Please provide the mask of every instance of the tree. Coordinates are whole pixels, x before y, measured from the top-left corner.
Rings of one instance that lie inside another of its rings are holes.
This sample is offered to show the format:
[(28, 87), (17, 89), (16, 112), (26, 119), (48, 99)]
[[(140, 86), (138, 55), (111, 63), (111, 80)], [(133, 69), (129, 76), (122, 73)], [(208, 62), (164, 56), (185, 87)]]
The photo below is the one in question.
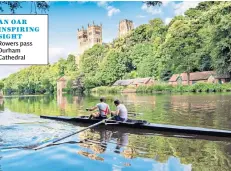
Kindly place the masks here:
[(78, 69), (76, 64), (75, 61), (75, 56), (70, 54), (69, 56), (68, 54), (68, 57), (66, 61), (66, 64), (65, 75), (67, 75), (71, 77), (71, 79), (76, 79), (77, 75), (77, 73)]
[(8, 77), (3, 80), (5, 85), (5, 90), (6, 94), (16, 93), (21, 94), (31, 94), (38, 93), (42, 94), (47, 93), (51, 94), (52, 92), (53, 94), (56, 89), (57, 83), (57, 79), (58, 79), (62, 76), (72, 76), (76, 78), (77, 76), (77, 69), (75, 66), (75, 59), (73, 55), (69, 55), (66, 59), (61, 58), (60, 60), (52, 65), (40, 66), (31, 66), (21, 70), (19, 72), (12, 74)]
[(110, 85), (116, 81), (118, 79), (122, 79), (122, 78), (126, 73), (128, 68), (127, 67), (128, 59), (122, 52), (118, 52), (115, 50), (111, 50), (104, 59), (100, 65), (99, 68), (100, 73), (96, 76), (98, 76), (97, 82), (100, 79), (101, 82), (105, 84), (103, 85)]
[[(218, 73), (222, 74), (226, 74), (228, 73), (231, 77), (231, 26), (230, 19), (231, 15), (230, 13), (231, 3), (230, 2), (222, 4), (222, 15), (219, 14), (211, 24), (213, 24), (213, 28), (211, 42), (211, 48), (212, 52), (211, 53), (213, 60), (215, 69), (216, 69)], [(221, 8), (217, 8), (218, 11)]]
[(73, 85), (73, 80), (68, 80), (67, 83), (67, 85), (65, 89), (67, 92), (67, 93), (71, 93)]
[[(10, 10), (12, 14), (16, 14), (15, 13), (18, 8), (22, 8), (23, 3), (27, 2), (25, 1), (1, 1), (0, 4), (0, 11), (3, 12), (6, 7), (6, 5), (9, 10)], [(37, 14), (37, 9), (43, 12), (45, 12), (50, 9), (48, 8), (50, 7), (48, 3), (45, 1), (33, 1), (29, 2), (31, 3), (31, 14), (33, 10), (34, 7), (34, 13)]]
[(200, 40), (197, 32), (198, 28), (196, 23), (193, 22), (186, 19), (182, 19), (184, 20), (176, 20), (171, 26), (168, 31), (165, 42), (163, 45), (162, 54), (162, 58), (166, 58), (167, 65), (172, 67), (171, 68), (171, 69), (178, 73), (185, 72), (187, 73), (187, 77), (188, 83), (189, 85), (190, 76), (190, 72), (195, 71), (193, 70), (197, 69), (198, 59), (196, 55), (196, 51), (200, 46)]
[(4, 87), (4, 82), (0, 81), (0, 89), (1, 91)]
[(153, 6), (161, 6), (162, 5), (162, 1), (146, 1), (142, 3), (146, 3), (148, 7)]
[(83, 55), (81, 56), (80, 61), (80, 67), (82, 72), (86, 74), (90, 74), (94, 75), (98, 69), (100, 62), (102, 62), (102, 61), (104, 57), (107, 52), (107, 48), (101, 45), (97, 45), (99, 44), (95, 45), (91, 48), (90, 49), (85, 51)]
[(61, 59), (57, 62), (51, 65), (43, 66), (31, 66), (11, 75), (7, 78), (3, 80), (5, 92), (12, 93), (16, 92), (25, 93), (31, 92), (34, 93), (44, 93), (44, 89), (54, 92), (56, 89), (57, 79), (64, 75), (74, 79), (74, 87), (80, 91), (98, 86), (103, 86), (112, 85), (116, 80), (121, 79), (144, 77), (154, 77), (159, 80), (167, 81), (172, 74), (177, 73), (186, 72), (188, 76), (187, 79), (189, 84), (190, 77), (189, 72), (204, 71), (216, 69), (220, 73), (231, 73), (231, 52), (230, 48), (231, 40), (231, 30), (230, 17), (231, 2), (202, 2), (195, 8), (190, 9), (185, 12), (185, 16), (178, 16), (173, 18), (171, 22), (167, 25), (160, 19), (155, 19), (151, 20), (146, 24), (140, 25), (124, 37), (115, 39), (111, 44), (105, 45), (96, 45), (84, 52), (81, 56), (79, 71), (75, 64), (75, 55), (70, 55), (65, 59)]
[(80, 93), (84, 92), (85, 89), (84, 84), (84, 74), (83, 73), (79, 73), (77, 78), (75, 78), (77, 79), (73, 81), (73, 87), (75, 88), (73, 88), (75, 92)]

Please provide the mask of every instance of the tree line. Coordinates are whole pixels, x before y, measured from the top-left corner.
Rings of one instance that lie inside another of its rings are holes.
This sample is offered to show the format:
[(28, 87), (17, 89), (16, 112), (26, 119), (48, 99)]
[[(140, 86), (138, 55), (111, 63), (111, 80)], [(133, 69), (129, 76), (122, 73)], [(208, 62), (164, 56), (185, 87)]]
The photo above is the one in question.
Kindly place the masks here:
[(184, 16), (177, 16), (167, 25), (160, 19), (153, 19), (147, 24), (141, 25), (125, 37), (117, 39), (107, 46), (96, 45), (92, 48), (86, 51), (81, 57), (81, 63), (80, 68), (81, 72), (85, 74), (84, 81), (85, 88), (92, 88), (94, 87), (113, 84), (117, 79), (123, 79), (141, 77), (153, 77), (158, 80), (166, 81), (175, 73), (187, 72), (189, 76), (189, 72), (215, 70), (221, 74), (231, 73), (231, 25), (230, 18), (231, 2), (201, 2), (196, 8), (192, 8), (186, 11)]
[(0, 82), (0, 89), (3, 88), (5, 94), (51, 94), (55, 92), (56, 90), (58, 77), (59, 78), (65, 75), (71, 76), (69, 77), (73, 79), (76, 77), (77, 73), (77, 67), (75, 64), (75, 56), (73, 55), (69, 55), (67, 59), (62, 59), (64, 58), (59, 59), (59, 61), (52, 65), (50, 64), (42, 66), (31, 66), (27, 68), (23, 69), (16, 73), (12, 74), (8, 77), (4, 79)]
[(81, 56), (79, 69), (76, 68), (74, 56), (70, 55), (67, 59), (60, 59), (56, 64), (45, 66), (32, 66), (16, 73), (3, 80), (6, 92), (15, 91), (22, 93), (53, 93), (56, 89), (56, 82), (58, 78), (64, 75), (70, 76), (75, 82), (77, 89), (84, 90), (100, 86), (109, 86), (119, 79), (124, 79), (142, 77), (153, 77), (157, 80), (166, 81), (175, 73), (215, 70), (221, 74), (231, 74), (231, 12), (231, 2), (215, 2), (210, 1), (206, 2), (201, 2), (196, 8), (192, 8), (186, 11), (184, 16), (177, 16), (172, 19), (170, 23), (166, 25), (162, 20), (157, 18), (149, 21), (150, 22), (139, 26), (126, 36), (114, 40), (110, 43), (105, 45), (96, 45), (84, 52)]

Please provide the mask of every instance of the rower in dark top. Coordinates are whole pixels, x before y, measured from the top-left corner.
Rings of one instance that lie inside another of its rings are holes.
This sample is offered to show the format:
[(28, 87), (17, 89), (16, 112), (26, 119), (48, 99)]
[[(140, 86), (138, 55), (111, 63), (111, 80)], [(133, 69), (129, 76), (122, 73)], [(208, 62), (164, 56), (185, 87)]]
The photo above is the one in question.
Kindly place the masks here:
[(117, 110), (113, 112), (112, 110), (111, 114), (114, 115), (114, 119), (117, 121), (127, 121), (128, 113), (127, 109), (124, 104), (121, 104), (119, 100), (115, 100), (114, 103), (117, 108)]
[(111, 113), (110, 112), (110, 109), (108, 104), (105, 103), (105, 98), (103, 97), (100, 98), (100, 103), (99, 103), (95, 106), (89, 109), (85, 109), (88, 111), (92, 111), (98, 109), (98, 112), (91, 114), (92, 115), (88, 118), (91, 119), (93, 118), (98, 119), (105, 119), (107, 118), (107, 114)]

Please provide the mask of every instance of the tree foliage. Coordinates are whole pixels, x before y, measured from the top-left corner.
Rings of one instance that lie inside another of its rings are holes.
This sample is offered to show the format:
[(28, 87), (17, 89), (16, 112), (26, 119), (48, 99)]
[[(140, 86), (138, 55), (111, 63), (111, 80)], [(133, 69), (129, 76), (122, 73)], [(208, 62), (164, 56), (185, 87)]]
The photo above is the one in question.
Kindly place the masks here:
[(32, 93), (41, 92), (54, 92), (56, 88), (56, 81), (60, 76), (67, 75), (76, 80), (77, 87), (82, 90), (102, 86), (112, 85), (117, 79), (127, 79), (141, 77), (153, 77), (157, 80), (166, 81), (170, 78), (172, 74), (185, 72), (189, 74), (190, 72), (201, 71), (215, 70), (223, 74), (231, 74), (231, 24), (230, 20), (231, 16), (231, 2), (200, 2), (199, 5), (186, 11), (184, 16), (177, 16), (173, 18), (171, 22), (167, 25), (160, 19), (157, 18), (149, 21), (147, 24), (140, 25), (125, 36), (115, 39), (110, 44), (96, 45), (84, 52), (80, 58), (80, 67), (78, 71), (74, 62), (74, 56), (70, 56), (66, 59), (61, 59), (55, 64), (47, 66), (33, 66), (10, 76), (4, 80), (5, 88), (9, 92), (14, 91), (25, 92), (25, 89), (33, 89)]
[(12, 74), (7, 78), (3, 79), (4, 83), (4, 90), (6, 94), (18, 93), (21, 94), (37, 94), (50, 93), (54, 93), (56, 90), (57, 79), (64, 75), (69, 76), (73, 79), (75, 79), (77, 74), (77, 69), (75, 65), (75, 56), (71, 55), (69, 55), (67, 59), (64, 59), (62, 57), (59, 61), (52, 65), (40, 66), (31, 66), (27, 68), (23, 69), (16, 73)]
[(162, 5), (162, 1), (146, 1), (143, 3), (146, 3), (148, 7), (153, 6), (161, 6)]
[(0, 4), (0, 11), (3, 12), (6, 10), (4, 9), (9, 9), (12, 14), (15, 14), (17, 10), (17, 9), (22, 8), (23, 3), (31, 3), (30, 12), (31, 14), (34, 9), (34, 13), (37, 14), (37, 10), (39, 10), (43, 12), (44, 12), (48, 11), (50, 6), (49, 5), (46, 1), (29, 1), (31, 2), (23, 1), (1, 1)]
[(4, 87), (4, 84), (1, 80), (0, 82), (0, 89), (1, 91)]

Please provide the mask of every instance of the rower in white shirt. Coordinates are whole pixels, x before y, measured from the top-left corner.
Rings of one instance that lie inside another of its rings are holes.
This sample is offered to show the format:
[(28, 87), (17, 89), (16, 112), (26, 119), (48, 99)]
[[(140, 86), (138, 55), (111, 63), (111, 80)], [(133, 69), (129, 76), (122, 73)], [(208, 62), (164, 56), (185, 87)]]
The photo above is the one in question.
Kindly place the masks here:
[(114, 103), (116, 105), (117, 109), (116, 111), (113, 111), (111, 112), (113, 116), (114, 114), (114, 119), (117, 121), (127, 121), (128, 113), (127, 109), (124, 104), (121, 104), (119, 100), (115, 100)]

